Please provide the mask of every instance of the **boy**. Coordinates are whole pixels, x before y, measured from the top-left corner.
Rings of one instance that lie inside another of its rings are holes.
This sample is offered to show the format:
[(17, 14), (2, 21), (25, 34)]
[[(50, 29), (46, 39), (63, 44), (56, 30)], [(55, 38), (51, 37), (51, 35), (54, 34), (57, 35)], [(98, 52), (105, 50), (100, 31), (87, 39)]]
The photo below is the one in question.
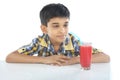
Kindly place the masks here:
[[(43, 7), (43, 8), (40, 12), (41, 26), (40, 26), (43, 33), (43, 35), (42, 36), (38, 36), (38, 38), (33, 39), (31, 43), (22, 47), (8, 55), (6, 58), (6, 62), (10, 63), (14, 62), (15, 63), (39, 63), (57, 65), (61, 66), (65, 65), (69, 65), (73, 64), (80, 63), (79, 48), (80, 44), (81, 44), (72, 34), (68, 33), (68, 26), (70, 17), (70, 13), (67, 7), (60, 3), (56, 4), (52, 3), (54, 4), (49, 4)], [(109, 62), (109, 56), (105, 54), (104, 53), (99, 51), (99, 50), (94, 48), (93, 51), (92, 60), (93, 64), (95, 62)]]

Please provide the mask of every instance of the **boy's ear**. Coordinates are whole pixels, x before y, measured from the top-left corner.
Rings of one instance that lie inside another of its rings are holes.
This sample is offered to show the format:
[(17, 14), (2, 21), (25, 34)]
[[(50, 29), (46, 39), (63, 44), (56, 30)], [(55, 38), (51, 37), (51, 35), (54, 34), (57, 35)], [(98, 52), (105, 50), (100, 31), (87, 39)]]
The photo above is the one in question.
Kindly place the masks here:
[(42, 32), (46, 34), (47, 32), (47, 27), (45, 25), (41, 25), (40, 27), (42, 31)]

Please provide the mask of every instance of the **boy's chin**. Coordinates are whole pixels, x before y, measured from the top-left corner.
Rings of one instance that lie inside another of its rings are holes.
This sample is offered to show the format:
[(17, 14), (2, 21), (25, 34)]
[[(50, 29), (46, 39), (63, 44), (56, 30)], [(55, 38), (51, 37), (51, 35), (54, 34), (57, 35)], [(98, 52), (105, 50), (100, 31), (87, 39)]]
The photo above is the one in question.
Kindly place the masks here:
[(58, 40), (58, 43), (62, 43), (66, 40)]

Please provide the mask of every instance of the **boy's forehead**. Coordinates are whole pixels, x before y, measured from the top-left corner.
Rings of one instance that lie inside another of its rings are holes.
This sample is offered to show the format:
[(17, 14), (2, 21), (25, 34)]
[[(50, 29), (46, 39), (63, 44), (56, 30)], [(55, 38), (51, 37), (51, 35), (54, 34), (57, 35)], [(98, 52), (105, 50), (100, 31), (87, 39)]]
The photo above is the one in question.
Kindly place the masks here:
[(56, 18), (51, 18), (48, 23), (68, 23), (69, 22), (69, 18), (63, 17), (54, 17)]

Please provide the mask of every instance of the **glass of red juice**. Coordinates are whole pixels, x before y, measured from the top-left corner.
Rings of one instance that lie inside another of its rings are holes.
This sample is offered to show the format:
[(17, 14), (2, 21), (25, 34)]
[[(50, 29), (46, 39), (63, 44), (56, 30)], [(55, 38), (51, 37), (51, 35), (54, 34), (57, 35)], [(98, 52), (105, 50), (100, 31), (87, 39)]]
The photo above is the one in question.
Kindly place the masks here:
[(83, 42), (81, 46), (80, 44), (80, 62), (82, 70), (90, 70), (91, 66), (91, 60), (92, 52), (92, 48), (91, 43), (87, 42)]

